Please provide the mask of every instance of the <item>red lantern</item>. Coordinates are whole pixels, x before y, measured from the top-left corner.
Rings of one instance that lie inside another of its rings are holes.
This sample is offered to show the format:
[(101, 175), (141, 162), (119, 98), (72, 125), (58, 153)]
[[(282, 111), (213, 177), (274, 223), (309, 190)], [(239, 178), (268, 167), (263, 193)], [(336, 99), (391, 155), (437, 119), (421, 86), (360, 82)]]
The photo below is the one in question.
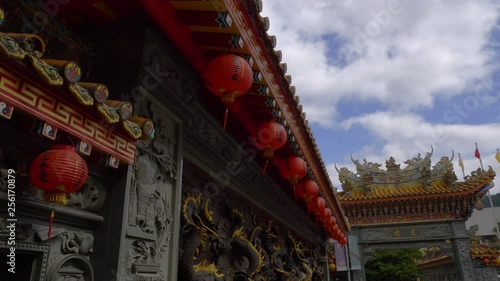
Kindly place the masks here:
[[(272, 158), (274, 154), (274, 150), (282, 148), (286, 142), (287, 138), (287, 134), (284, 126), (276, 122), (268, 121), (259, 125), (257, 132), (257, 134), (254, 139), (254, 143), (257, 148), (264, 151), (263, 156), (268, 159)], [(262, 172), (263, 175), (268, 165), (268, 160), (267, 160)]]
[[(86, 181), (88, 176), (88, 169), (86, 163), (82, 157), (77, 154), (74, 147), (66, 145), (55, 145), (52, 149), (42, 153), (33, 160), (30, 167), (30, 178), (33, 185), (41, 190), (45, 191), (44, 197), (45, 201), (65, 205), (66, 203), (66, 194), (72, 193), (81, 188)], [(48, 237), (50, 238), (52, 221), (54, 217), (53, 209), (50, 216), (50, 221)]]
[(308, 180), (301, 181), (296, 187), (296, 189), (298, 196), (304, 199), (306, 203), (309, 203), (312, 199), (317, 197), (319, 193), (319, 187), (314, 181), (307, 179)]
[(83, 186), (87, 179), (88, 171), (85, 160), (77, 154), (74, 147), (66, 145), (56, 145), (50, 150), (44, 152), (34, 159), (30, 167), (30, 179), (34, 186), (45, 191), (44, 199), (48, 202), (53, 202), (64, 205), (66, 204), (66, 194), (73, 193)]
[(330, 218), (331, 217), (335, 220), (331, 215), (332, 214), (330, 208), (327, 207), (325, 208), (319, 212), (318, 216), (325, 224)]
[(339, 228), (337, 224), (332, 225), (334, 226), (329, 227), (330, 231), (330, 232), (335, 238), (336, 240), (338, 237)]
[(490, 259), (488, 257), (484, 257), (486, 258), (483, 258), (483, 262), (485, 265), (489, 265), (490, 263)]
[(336, 221), (334, 217), (333, 216), (329, 216), (329, 217), (323, 220), (325, 228), (332, 227), (334, 226), (332, 225), (336, 225)]
[(311, 200), (309, 204), (308, 205), (310, 210), (313, 211), (316, 216), (318, 216), (321, 211), (326, 208), (326, 203), (324, 199), (321, 197), (316, 197), (315, 199)]
[[(207, 65), (204, 77), (206, 87), (214, 94), (221, 97), (222, 101), (227, 104), (234, 102), (235, 97), (242, 95), (249, 90), (253, 82), (253, 72), (250, 65), (246, 60), (239, 56), (231, 54), (223, 54), (212, 59)], [(226, 106), (226, 110), (224, 122), (224, 129), (226, 124), (228, 110)]]
[(296, 156), (293, 156), (286, 159), (286, 160), (281, 163), (280, 169), (280, 173), (285, 179), (289, 180), (292, 184), (292, 185), (296, 185), (300, 179), (301, 179), (306, 175), (307, 171), (307, 166), (305, 161), (301, 158)]
[(293, 185), (294, 191), (295, 200), (297, 201), (297, 195), (295, 191), (295, 187), (300, 179), (301, 179), (306, 175), (307, 171), (307, 166), (305, 161), (301, 157), (293, 156), (288, 158), (284, 161), (279, 162), (280, 164), (280, 174), (286, 179)]
[(348, 238), (344, 236), (341, 240), (340, 243), (340, 244), (344, 245), (348, 243)]

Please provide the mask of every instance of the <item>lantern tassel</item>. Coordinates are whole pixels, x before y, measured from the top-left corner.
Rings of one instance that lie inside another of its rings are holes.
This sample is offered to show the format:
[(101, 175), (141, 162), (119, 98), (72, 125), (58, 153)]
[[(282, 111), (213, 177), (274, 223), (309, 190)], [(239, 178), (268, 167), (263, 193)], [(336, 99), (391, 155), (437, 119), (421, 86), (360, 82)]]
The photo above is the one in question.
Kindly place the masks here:
[(262, 170), (262, 175), (264, 175), (266, 170), (268, 166), (269, 160), (266, 160), (266, 162)]
[(310, 215), (310, 211), (309, 204), (307, 206), (307, 214)]
[(53, 221), (55, 214), (54, 209), (52, 209), (50, 215), (50, 219), (48, 233), (48, 239), (52, 238), (51, 237), (52, 231), (52, 227)]
[(294, 198), (297, 203), (298, 199), (297, 196), (296, 187), (297, 186), (293, 185), (294, 197)]
[(224, 119), (223, 126), (224, 131), (226, 128), (227, 119), (228, 115), (228, 107), (226, 107)]

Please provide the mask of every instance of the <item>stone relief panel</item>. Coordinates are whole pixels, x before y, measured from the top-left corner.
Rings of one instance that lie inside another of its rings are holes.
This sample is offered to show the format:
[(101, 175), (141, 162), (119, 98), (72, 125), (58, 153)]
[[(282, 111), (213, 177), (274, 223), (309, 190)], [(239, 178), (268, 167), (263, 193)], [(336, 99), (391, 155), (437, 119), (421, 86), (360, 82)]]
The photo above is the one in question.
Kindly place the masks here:
[(77, 209), (85, 210), (91, 212), (96, 212), (100, 211), (104, 204), (107, 194), (107, 189), (105, 184), (100, 180), (96, 178), (89, 176), (85, 184), (76, 192), (72, 193), (67, 196), (67, 206)]
[(179, 127), (177, 123), (165, 114), (158, 104), (145, 99), (142, 104), (136, 105), (141, 115), (149, 117), (155, 124), (155, 139), (138, 142), (136, 161), (134, 165), (130, 184), (125, 244), (127, 249), (123, 263), (127, 266), (122, 268), (121, 276), (127, 280), (163, 280), (168, 279), (169, 263), (165, 254), (171, 248), (173, 231), (173, 219), (172, 207), (175, 203), (172, 198), (172, 193), (177, 181), (177, 158), (179, 146)]
[(437, 224), (433, 225), (426, 225), (422, 227), (423, 229), (424, 237), (438, 237), (451, 236), (451, 230), (449, 225), (444, 224), (440, 225), (441, 224)]
[(387, 243), (368, 244), (364, 244), (362, 248), (363, 254), (364, 256), (371, 255), (375, 250), (380, 249), (398, 249), (402, 247), (413, 248), (430, 248), (435, 247), (439, 248), (444, 252), (449, 252), (453, 250), (453, 245), (446, 241), (442, 241), (436, 240), (438, 241), (422, 241), (408, 242), (406, 241), (402, 243), (395, 242)]
[(457, 254), (456, 259), (456, 263), (460, 263), (457, 265), (461, 268), (463, 273), (463, 280), (475, 280), (474, 273), (474, 269), (471, 257), (470, 248), (470, 242), (466, 239), (455, 240), (455, 250)]
[(249, 203), (239, 196), (228, 191), (215, 193), (206, 189), (207, 181), (205, 177), (189, 169), (185, 169), (183, 179), (183, 188), (181, 249), (179, 256), (179, 271), (178, 280), (323, 280), (323, 268), (326, 261), (324, 250), (303, 242), (292, 233), (283, 231), (276, 221), (271, 220), (263, 213), (251, 207)]
[(387, 229), (363, 229), (362, 228), (360, 238), (361, 236), (361, 241), (367, 241), (384, 240), (388, 239), (387, 233)]
[(484, 281), (497, 280), (497, 273), (495, 267), (484, 267), (480, 268), (475, 268), (475, 275), (477, 279), (475, 280), (480, 281)]
[[(90, 256), (93, 252), (94, 236), (90, 233), (79, 231), (74, 231), (63, 228), (53, 228), (53, 233), (50, 239), (47, 238), (47, 226), (43, 225), (16, 223), (16, 251), (22, 251), (36, 258), (43, 251), (43, 258), (38, 261), (42, 264), (34, 263), (36, 269), (35, 276), (40, 276), (40, 280), (49, 281), (69, 280), (80, 281), (94, 281), (94, 277), (93, 268), (89, 260)], [(0, 241), (7, 241), (10, 234), (7, 228), (7, 221), (1, 217), (0, 222)], [(8, 246), (0, 244), (0, 248)]]
[(459, 222), (454, 222), (452, 225), (455, 236), (468, 236), (467, 230), (466, 229), (464, 220)]

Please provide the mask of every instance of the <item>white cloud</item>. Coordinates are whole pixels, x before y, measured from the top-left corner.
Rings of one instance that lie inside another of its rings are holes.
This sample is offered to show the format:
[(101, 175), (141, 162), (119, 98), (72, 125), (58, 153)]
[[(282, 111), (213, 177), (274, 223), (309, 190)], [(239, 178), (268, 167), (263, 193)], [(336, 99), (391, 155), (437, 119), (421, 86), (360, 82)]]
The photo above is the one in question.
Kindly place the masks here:
[[(264, 0), (263, 16), (270, 16), (271, 26), (269, 33), (277, 36), (277, 49), (283, 50), (283, 62), (288, 63), (288, 73), (293, 76), (293, 83), (297, 88), (309, 120), (325, 126), (333, 126), (337, 117), (336, 107), (339, 100), (347, 98), (365, 101), (376, 100), (388, 105), (390, 109), (406, 112), (422, 106), (431, 108), (437, 95), (448, 97), (460, 94), (466, 89), (473, 87), (475, 82), (488, 76), (492, 70), (491, 59), (493, 54), (483, 48), (489, 41), (489, 33), (498, 19), (498, 5), (491, 1), (408, 1), (399, 2), (394, 0), (362, 1), (349, 0), (345, 1), (313, 0), (306, 5), (301, 0)], [(331, 40), (335, 35), (342, 44), (344, 52), (334, 50), (340, 46), (331, 46)]]

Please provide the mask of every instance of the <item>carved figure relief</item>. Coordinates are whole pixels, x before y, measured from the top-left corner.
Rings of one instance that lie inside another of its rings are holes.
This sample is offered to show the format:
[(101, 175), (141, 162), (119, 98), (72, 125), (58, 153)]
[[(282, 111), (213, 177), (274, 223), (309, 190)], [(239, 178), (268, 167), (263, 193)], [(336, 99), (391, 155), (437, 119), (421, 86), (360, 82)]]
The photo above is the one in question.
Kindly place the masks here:
[(162, 264), (163, 255), (168, 249), (172, 235), (172, 226), (173, 218), (168, 195), (176, 180), (177, 167), (174, 158), (177, 145), (176, 124), (165, 115), (159, 108), (147, 100), (139, 109), (144, 111), (144, 116), (150, 117), (155, 123), (157, 129), (155, 138), (151, 141), (139, 141), (129, 195), (127, 236), (131, 238), (127, 255), (127, 264), (128, 274), (136, 274), (145, 280), (163, 280), (165, 273)]
[[(181, 252), (179, 260), (179, 280), (303, 280), (321, 280), (323, 272), (324, 256), (309, 248), (292, 234), (281, 231), (279, 227), (270, 221), (264, 224), (248, 209), (241, 206), (240, 201), (238, 207), (232, 206), (226, 195), (215, 198), (203, 197), (203, 193), (199, 191), (198, 196), (188, 193), (183, 201), (182, 210), (182, 219)], [(214, 198), (219, 202), (213, 202)]]
[(77, 191), (73, 193), (67, 195), (67, 206), (92, 212), (98, 212), (102, 207), (105, 201), (107, 193), (107, 189), (104, 183), (93, 177), (89, 176), (86, 183)]

